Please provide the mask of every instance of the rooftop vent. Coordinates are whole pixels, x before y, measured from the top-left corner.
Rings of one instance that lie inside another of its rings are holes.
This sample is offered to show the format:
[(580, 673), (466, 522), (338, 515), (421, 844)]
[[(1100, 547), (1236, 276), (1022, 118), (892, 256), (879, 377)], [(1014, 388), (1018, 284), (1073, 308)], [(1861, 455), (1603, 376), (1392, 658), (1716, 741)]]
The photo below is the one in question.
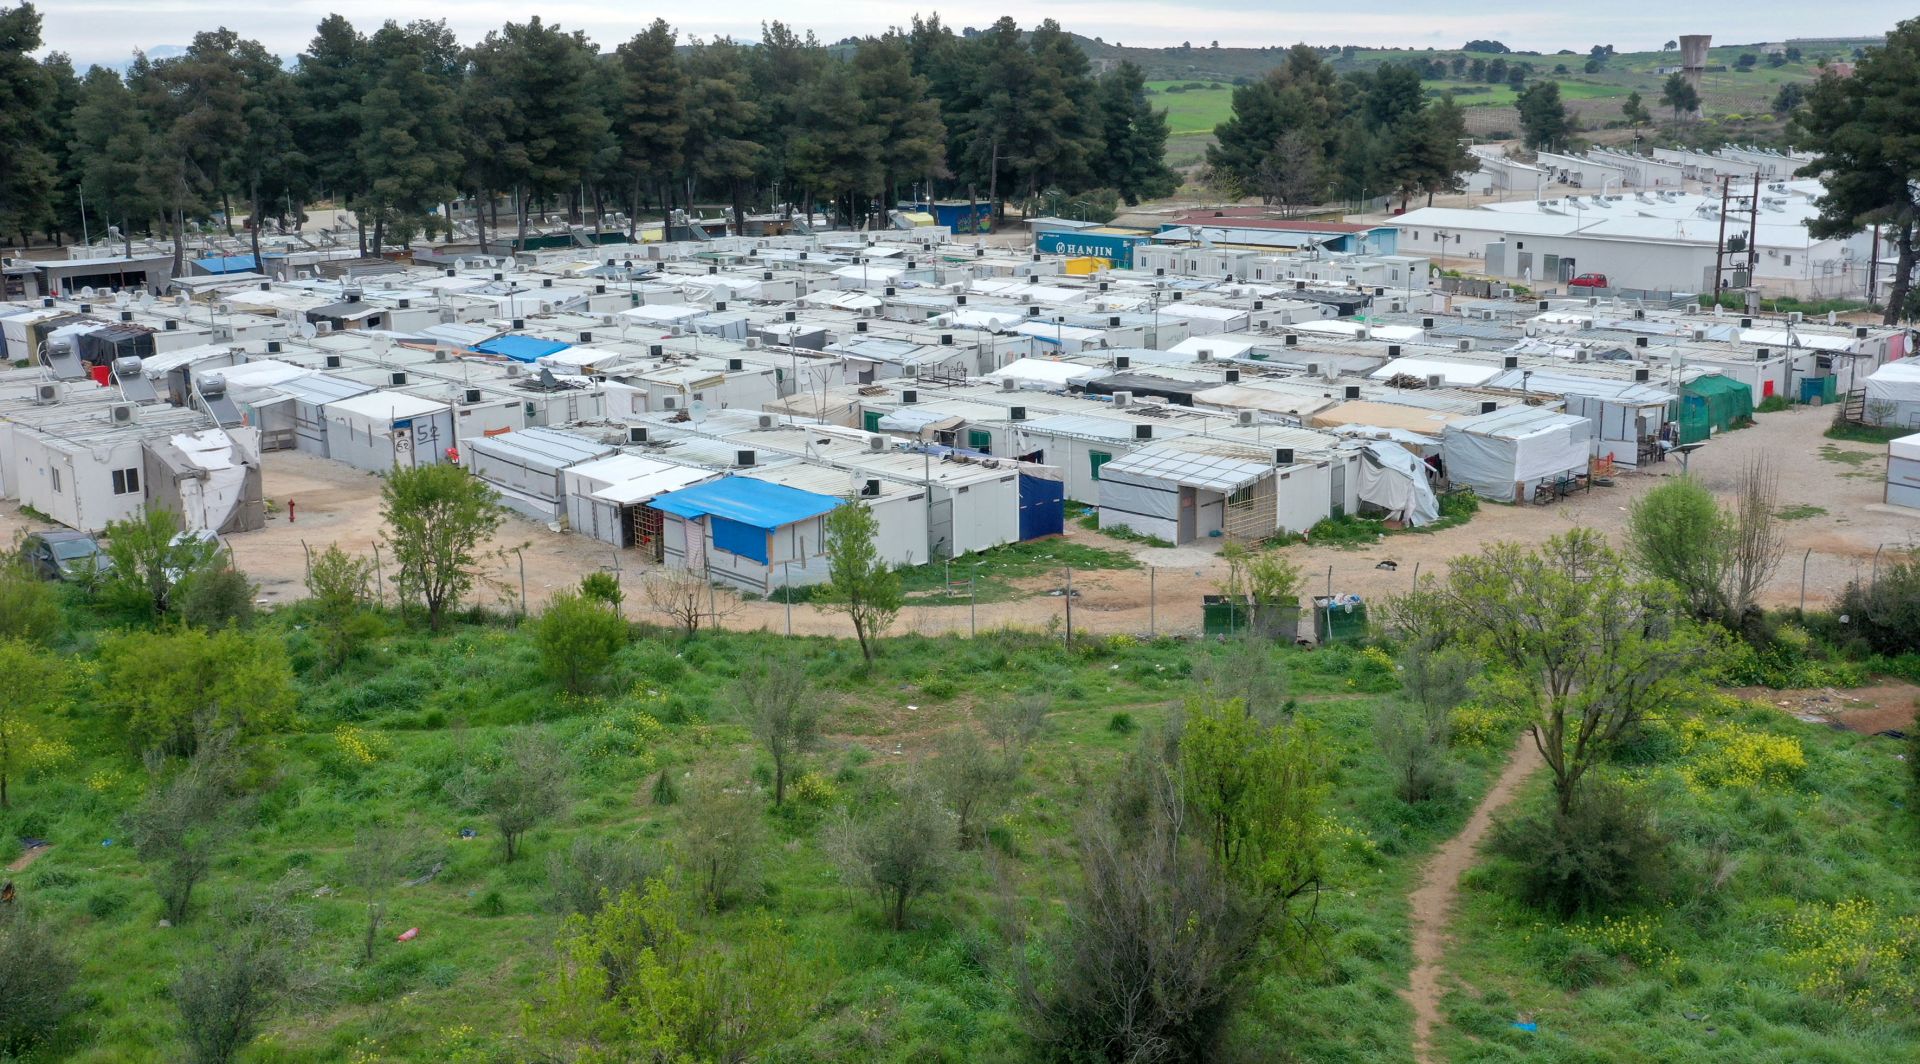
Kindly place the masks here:
[(324, 357), (324, 366), (328, 369), (337, 369), (342, 367), (342, 356), (335, 354), (329, 354)]
[(1027, 409), (1023, 404), (1009, 407), (1009, 419), (1013, 421), (1023, 421), (1027, 419)]
[(1151, 440), (1153, 435), (1153, 427), (1149, 424), (1137, 424), (1134, 426), (1133, 439), (1141, 441)]
[(636, 425), (627, 427), (627, 443), (632, 444), (646, 444), (649, 439), (649, 427)]
[(408, 382), (408, 376), (406, 372), (402, 371), (395, 371), (390, 374), (390, 384), (397, 387), (406, 385)]
[(1288, 447), (1279, 447), (1274, 450), (1274, 461), (1277, 466), (1289, 466), (1295, 464), (1295, 449)]
[(907, 405), (917, 404), (918, 400), (918, 389), (902, 389), (900, 403)]
[(751, 449), (738, 449), (735, 456), (735, 465), (742, 468), (755, 466), (756, 452)]
[(1236, 368), (1229, 368), (1225, 370), (1225, 383), (1238, 383), (1241, 378), (1241, 371)]
[(1498, 405), (1497, 401), (1491, 400), (1483, 400), (1480, 405), (1480, 413), (1483, 414), (1493, 413), (1498, 409)]
[(1362, 392), (1362, 388), (1358, 385), (1348, 385), (1344, 387), (1343, 395), (1346, 400), (1356, 400), (1361, 398)]

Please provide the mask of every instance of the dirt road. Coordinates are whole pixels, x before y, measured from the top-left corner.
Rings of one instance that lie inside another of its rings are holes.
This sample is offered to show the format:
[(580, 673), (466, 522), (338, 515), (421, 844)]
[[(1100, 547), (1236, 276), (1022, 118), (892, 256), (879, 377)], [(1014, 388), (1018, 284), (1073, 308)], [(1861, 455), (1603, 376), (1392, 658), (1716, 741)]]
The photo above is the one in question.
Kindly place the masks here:
[[(1779, 473), (1785, 555), (1763, 598), (1769, 606), (1798, 605), (1804, 561), (1808, 606), (1829, 604), (1850, 579), (1871, 571), (1875, 553), (1920, 543), (1920, 513), (1881, 504), (1885, 447), (1823, 440), (1830, 413), (1810, 408), (1763, 415), (1754, 427), (1719, 436), (1691, 457), (1691, 472), (1714, 491), (1730, 494), (1749, 455), (1766, 453)], [(1624, 474), (1615, 485), (1546, 506), (1485, 504), (1470, 523), (1433, 534), (1399, 534), (1358, 550), (1302, 544), (1284, 549), (1306, 571), (1309, 594), (1337, 590), (1375, 599), (1405, 591), (1417, 575), (1444, 572), (1448, 560), (1496, 539), (1533, 543), (1580, 525), (1619, 539), (1633, 499), (1681, 469), (1670, 461), (1646, 474)], [(379, 478), (306, 454), (275, 451), (264, 458), (266, 494), (277, 506), (264, 530), (227, 537), (242, 567), (260, 586), (261, 600), (277, 604), (303, 595), (306, 554), (336, 541), (347, 550), (370, 556), (379, 533)], [(1158, 550), (1122, 543), (1069, 524), (1067, 538), (1132, 551), (1153, 570), (1075, 572), (1074, 628), (1097, 633), (1195, 632), (1199, 629), (1201, 600), (1221, 575), (1217, 540)], [(477, 600), (490, 605), (517, 602), (524, 560), (526, 593), (533, 608), (592, 570), (613, 570), (630, 586), (646, 574), (636, 555), (512, 517), (492, 543)], [(896, 630), (931, 633), (1064, 624), (1064, 573), (1027, 581), (1027, 598), (980, 605), (970, 618), (966, 604), (907, 608)], [(775, 601), (741, 604), (721, 622), (729, 628), (787, 631), (787, 609)], [(847, 634), (845, 619), (802, 604), (792, 609), (792, 631), (805, 634)], [(0, 506), (0, 537), (32, 525), (11, 502)], [(287, 520), (287, 501), (293, 501), (297, 521)]]
[(1438, 849), (1423, 869), (1420, 884), (1409, 897), (1414, 962), (1407, 990), (1403, 994), (1415, 1012), (1412, 1033), (1414, 1055), (1419, 1064), (1433, 1064), (1432, 1037), (1441, 1022), (1442, 975), (1448, 938), (1447, 928), (1463, 873), (1475, 862), (1477, 848), (1491, 827), (1493, 817), (1513, 800), (1524, 781), (1545, 763), (1530, 733), (1523, 733), (1503, 771), (1461, 831)]

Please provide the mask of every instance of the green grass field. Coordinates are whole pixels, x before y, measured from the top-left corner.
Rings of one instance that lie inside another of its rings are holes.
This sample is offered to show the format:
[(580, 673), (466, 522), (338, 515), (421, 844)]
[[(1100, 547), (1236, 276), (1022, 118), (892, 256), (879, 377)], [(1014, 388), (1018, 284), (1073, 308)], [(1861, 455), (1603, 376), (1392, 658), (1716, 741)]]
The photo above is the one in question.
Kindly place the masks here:
[(1182, 82), (1149, 82), (1148, 86), (1153, 92), (1149, 98), (1151, 106), (1167, 111), (1170, 132), (1173, 137), (1212, 133), (1215, 127), (1231, 117), (1232, 88), (1188, 90), (1170, 93), (1165, 90), (1170, 86), (1186, 84)]
[[(187, 925), (164, 930), (148, 871), (127, 845), (123, 817), (147, 785), (139, 760), (87, 685), (108, 620), (78, 606), (60, 647), (85, 673), (64, 725), (71, 754), (13, 778), (13, 808), (0, 814), (0, 862), (15, 859), (22, 835), (51, 840), (52, 849), (15, 878), (23, 906), (49, 920), (80, 963), (79, 1008), (29, 1060), (99, 1063), (177, 1057), (182, 1033), (169, 991), (178, 968), (222, 931), (222, 903), (243, 889), (295, 876), (317, 932), (305, 956), (317, 977), (239, 1059), (254, 1062), (530, 1060), (522, 1008), (549, 984), (564, 916), (550, 903), (549, 866), (579, 838), (629, 841), (671, 869), (689, 809), (652, 800), (653, 781), (716, 772), (763, 804), (771, 770), (729, 685), (773, 651), (798, 655), (825, 710), (822, 744), (805, 757), (810, 796), (759, 814), (767, 840), (743, 903), (690, 926), (700, 940), (732, 941), (774, 918), (787, 956), (805, 973), (801, 1021), (760, 1059), (779, 1061), (1026, 1061), (1038, 1058), (1016, 1002), (1010, 919), (1041, 935), (1059, 925), (1077, 875), (1078, 819), (1135, 743), (1198, 693), (1224, 643), (1119, 637), (1063, 641), (1040, 631), (885, 639), (871, 668), (849, 640), (703, 632), (690, 639), (640, 624), (592, 693), (568, 695), (543, 676), (528, 629), (474, 613), (433, 636), (418, 621), (385, 614), (386, 632), (340, 669), (322, 665), (305, 607), (278, 610), (254, 622), (257, 635), (284, 647), (299, 697), (294, 723), (255, 742), (247, 781), (255, 795), (201, 887)], [(1920, 1035), (1920, 889), (1911, 873), (1915, 818), (1904, 806), (1902, 744), (1804, 724), (1766, 705), (1716, 697), (1691, 722), (1659, 721), (1642, 730), (1606, 770), (1655, 802), (1673, 841), (1673, 877), (1659, 896), (1598, 918), (1553, 919), (1514, 900), (1504, 859), (1489, 858), (1469, 874), (1449, 969), (1470, 991), (1450, 996), (1442, 1047), (1452, 1061), (1881, 1061), (1905, 1058)], [(1264, 650), (1294, 720), (1314, 735), (1326, 781), (1326, 863), (1308, 950), (1260, 965), (1243, 990), (1228, 1060), (1409, 1062), (1407, 894), (1431, 848), (1460, 829), (1514, 743), (1519, 721), (1473, 702), (1453, 716), (1453, 784), (1434, 802), (1399, 801), (1374, 740), (1374, 712), (1397, 688), (1395, 661), (1380, 649)], [(1053, 706), (1007, 802), (991, 810), (985, 850), (965, 851), (951, 884), (916, 903), (907, 931), (888, 931), (875, 902), (842, 886), (822, 844), (822, 827), (840, 807), (871, 809), (985, 706), (1035, 693)], [(471, 764), (489, 765), (507, 736), (531, 730), (557, 741), (574, 765), (567, 811), (531, 831), (520, 860), (504, 862), (489, 820), (451, 799), (447, 784)], [(440, 871), (421, 887), (395, 887), (372, 963), (358, 959), (361, 907), (343, 892), (354, 833), (372, 824), (402, 826), (418, 849), (403, 875)]]

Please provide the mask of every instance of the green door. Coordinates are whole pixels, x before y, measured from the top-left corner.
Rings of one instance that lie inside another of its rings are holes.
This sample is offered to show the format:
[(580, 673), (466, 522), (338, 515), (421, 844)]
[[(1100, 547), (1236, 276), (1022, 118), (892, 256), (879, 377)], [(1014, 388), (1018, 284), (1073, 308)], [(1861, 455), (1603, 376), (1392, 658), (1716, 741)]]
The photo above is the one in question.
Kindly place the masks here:
[(991, 454), (991, 431), (976, 429), (969, 429), (968, 434), (968, 445), (970, 449), (983, 453)]
[(1105, 452), (1089, 451), (1090, 469), (1092, 477), (1095, 481), (1100, 480), (1100, 472), (1102, 467), (1112, 459), (1112, 455)]
[(872, 411), (867, 411), (864, 416), (864, 422), (866, 431), (876, 433), (881, 432), (880, 423), (883, 416), (880, 412)]

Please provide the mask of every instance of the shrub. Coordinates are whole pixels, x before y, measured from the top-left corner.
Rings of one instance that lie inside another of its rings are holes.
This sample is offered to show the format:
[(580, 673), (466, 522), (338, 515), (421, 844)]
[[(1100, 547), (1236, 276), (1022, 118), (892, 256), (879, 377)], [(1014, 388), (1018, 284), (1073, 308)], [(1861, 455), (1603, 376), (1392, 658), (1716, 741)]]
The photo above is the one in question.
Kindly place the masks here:
[(1563, 914), (1601, 909), (1653, 893), (1664, 884), (1668, 870), (1668, 840), (1643, 798), (1611, 781), (1594, 778), (1575, 794), (1570, 810), (1563, 813), (1552, 807), (1521, 814), (1498, 823), (1493, 836), (1493, 850), (1517, 863), (1519, 896), (1529, 904)]
[(0, 1057), (25, 1052), (48, 1037), (75, 1006), (70, 991), (79, 967), (60, 944), (57, 934), (15, 903), (0, 906)]
[(1125, 711), (1118, 711), (1113, 713), (1109, 719), (1107, 727), (1110, 732), (1119, 735), (1129, 735), (1138, 730), (1138, 726), (1131, 714)]
[(582, 837), (576, 839), (566, 853), (551, 854), (548, 864), (548, 905), (558, 913), (594, 916), (612, 899), (630, 890), (639, 890), (658, 870), (658, 861), (637, 844), (617, 840)]
[(589, 689), (601, 676), (627, 638), (627, 624), (604, 600), (579, 592), (563, 591), (555, 594), (533, 626), (533, 642), (539, 652), (544, 673), (551, 679), (562, 683), (569, 692), (579, 693)]
[(1890, 565), (1883, 565), (1877, 578), (1864, 582), (1858, 579), (1849, 583), (1836, 607), (1840, 623), (1879, 653), (1900, 654), (1920, 645), (1920, 551), (1916, 551)]
[(254, 596), (258, 589), (237, 569), (225, 564), (210, 564), (187, 576), (180, 584), (176, 592), (180, 616), (187, 624), (203, 628), (242, 627), (252, 619), (254, 612)]

